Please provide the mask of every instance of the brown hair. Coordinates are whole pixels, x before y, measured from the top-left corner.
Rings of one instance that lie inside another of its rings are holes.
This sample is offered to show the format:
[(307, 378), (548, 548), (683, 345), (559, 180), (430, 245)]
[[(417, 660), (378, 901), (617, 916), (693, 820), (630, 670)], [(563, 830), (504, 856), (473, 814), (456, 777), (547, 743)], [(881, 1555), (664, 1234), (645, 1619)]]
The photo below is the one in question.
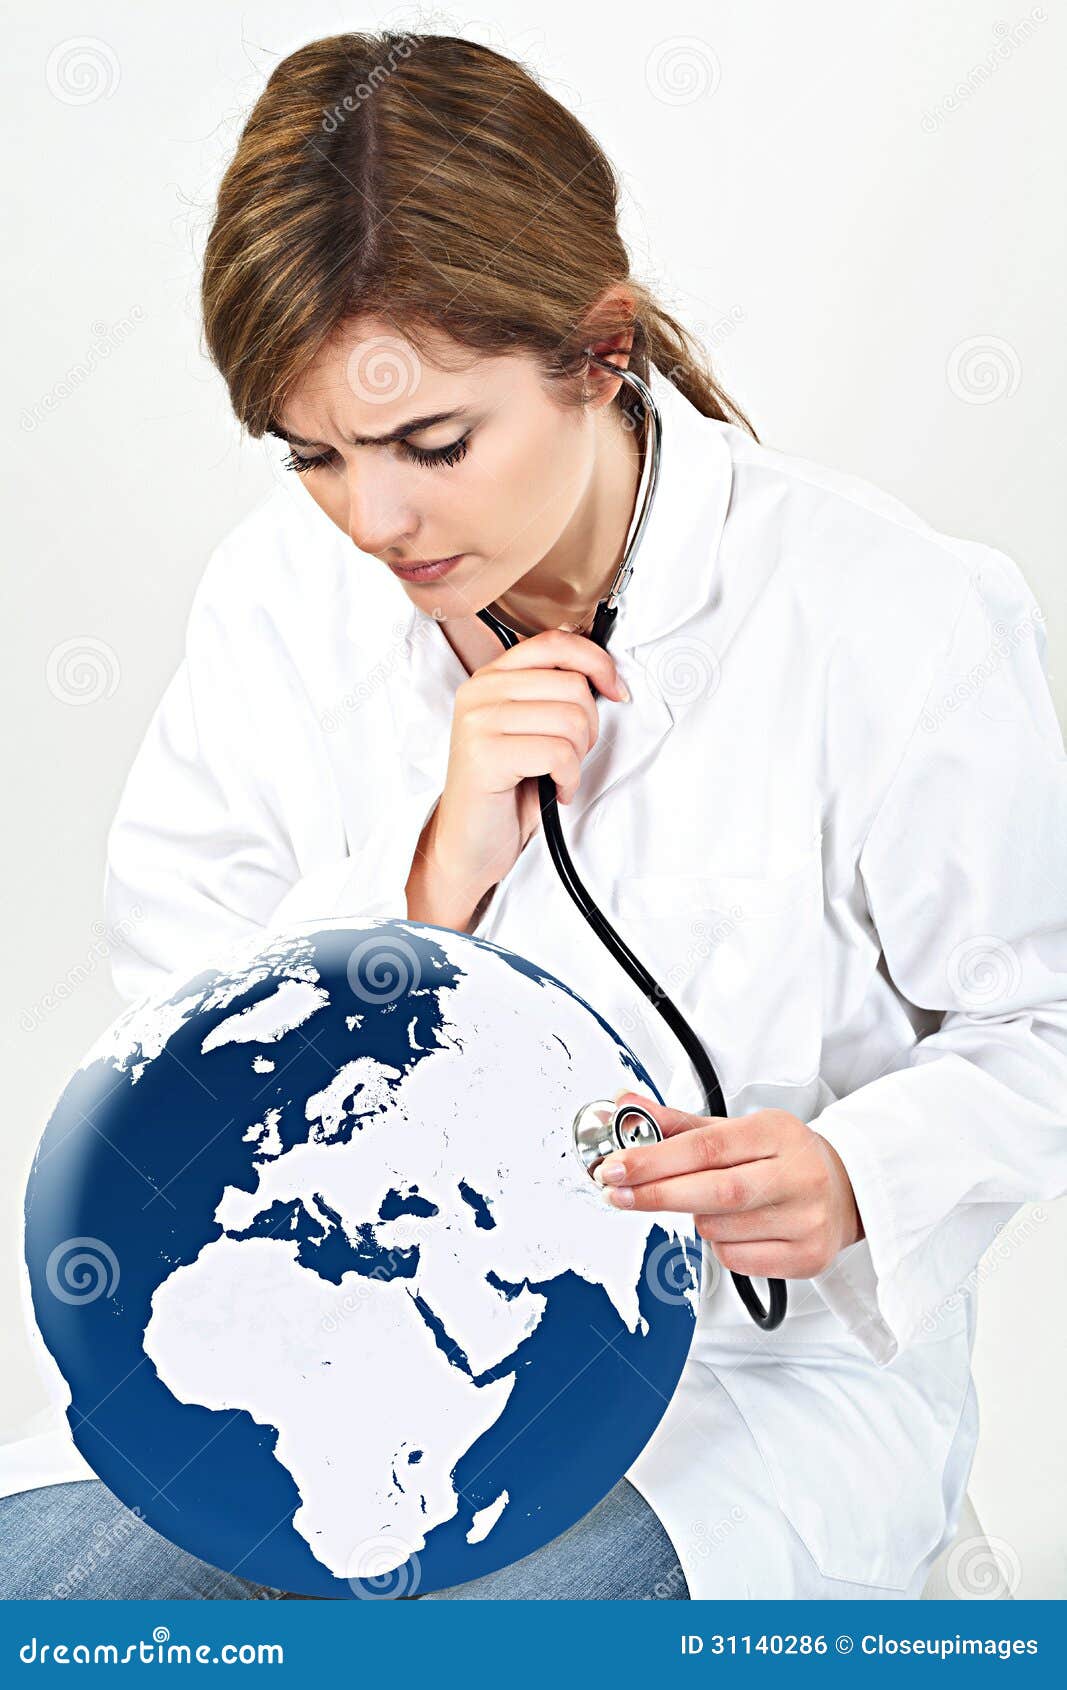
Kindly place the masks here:
[[(335, 35), (306, 44), (277, 64), (247, 121), (221, 183), (203, 267), (201, 300), (207, 351), (227, 384), (235, 416), (254, 438), (274, 429), (287, 393), (344, 320), (365, 315), (388, 318), (419, 353), (426, 325), (485, 355), (524, 350), (537, 355), (548, 378), (566, 383), (585, 367), (583, 350), (591, 341), (633, 330), (630, 366), (647, 381), (650, 360), (705, 415), (756, 431), (715, 380), (696, 342), (629, 273), (629, 258), (617, 228), (619, 187), (613, 169), (589, 131), (515, 62), (478, 43), (446, 35), (385, 33)], [(619, 282), (634, 294), (636, 310), (592, 313), (606, 288)], [(643, 415), (638, 395), (623, 382), (616, 402), (633, 423)]]

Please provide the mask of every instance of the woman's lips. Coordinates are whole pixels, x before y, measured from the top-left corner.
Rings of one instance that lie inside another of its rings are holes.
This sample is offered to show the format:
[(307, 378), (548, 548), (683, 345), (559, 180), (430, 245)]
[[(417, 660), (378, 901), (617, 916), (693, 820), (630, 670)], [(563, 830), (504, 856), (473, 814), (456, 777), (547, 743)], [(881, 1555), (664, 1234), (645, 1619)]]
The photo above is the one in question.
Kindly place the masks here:
[(455, 554), (451, 557), (427, 564), (408, 568), (390, 562), (389, 567), (401, 580), (415, 584), (433, 581), (450, 572), (462, 559), (465, 554)]

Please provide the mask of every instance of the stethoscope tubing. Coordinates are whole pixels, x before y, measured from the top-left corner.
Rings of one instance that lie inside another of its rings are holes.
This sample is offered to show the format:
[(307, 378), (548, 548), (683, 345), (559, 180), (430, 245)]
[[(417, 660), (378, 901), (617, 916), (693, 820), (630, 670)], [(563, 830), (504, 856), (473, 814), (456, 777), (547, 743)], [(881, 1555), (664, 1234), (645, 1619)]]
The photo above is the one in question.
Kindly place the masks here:
[[(538, 777), (539, 802), (549, 854), (565, 889), (598, 938), (665, 1021), (691, 1060), (699, 1080), (703, 1097), (703, 1113), (712, 1116), (726, 1116), (725, 1098), (715, 1070), (700, 1039), (671, 999), (610, 924), (589, 893), (575, 869), (562, 832), (555, 780), (547, 774)], [(647, 521), (658, 479), (661, 441), (661, 420), (649, 387), (634, 373), (589, 353), (589, 358), (628, 382), (640, 395), (652, 432), (644, 498), (637, 524), (625, 549), (625, 555), (606, 598), (600, 602), (589, 637), (604, 650), (618, 613), (617, 601), (632, 574), (633, 560)], [(730, 1270), (734, 1285), (750, 1317), (762, 1330), (773, 1330), (781, 1324), (788, 1307), (785, 1281), (768, 1279), (768, 1304), (765, 1308), (748, 1277)], [(486, 607), (477, 614), (509, 650), (520, 642), (521, 636)]]

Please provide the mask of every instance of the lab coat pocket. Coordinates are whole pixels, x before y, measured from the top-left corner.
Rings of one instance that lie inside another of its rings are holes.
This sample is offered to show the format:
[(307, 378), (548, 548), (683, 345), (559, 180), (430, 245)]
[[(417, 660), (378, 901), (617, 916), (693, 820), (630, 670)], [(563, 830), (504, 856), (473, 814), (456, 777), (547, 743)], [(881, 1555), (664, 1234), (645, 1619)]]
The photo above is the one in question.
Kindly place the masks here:
[[(621, 876), (617, 883), (618, 928), (621, 935), (694, 1027), (709, 1051), (725, 1091), (731, 1095), (758, 1083), (794, 1085), (809, 1081), (818, 1072), (822, 1033), (820, 958), (823, 899), (820, 843), (816, 841), (784, 869), (773, 873), (691, 872), (687, 869)], [(648, 1016), (660, 1019), (649, 1005)]]
[(957, 1503), (973, 1456), (974, 1430), (965, 1417), (970, 1382), (967, 1332), (963, 1331), (922, 1347), (909, 1347), (882, 1369), (856, 1347), (827, 1343), (784, 1342), (777, 1354), (738, 1353), (736, 1347), (704, 1350), (699, 1358), (714, 1371), (745, 1420), (765, 1467), (779, 1506), (824, 1578), (906, 1592), (923, 1560), (940, 1545), (950, 1504)]

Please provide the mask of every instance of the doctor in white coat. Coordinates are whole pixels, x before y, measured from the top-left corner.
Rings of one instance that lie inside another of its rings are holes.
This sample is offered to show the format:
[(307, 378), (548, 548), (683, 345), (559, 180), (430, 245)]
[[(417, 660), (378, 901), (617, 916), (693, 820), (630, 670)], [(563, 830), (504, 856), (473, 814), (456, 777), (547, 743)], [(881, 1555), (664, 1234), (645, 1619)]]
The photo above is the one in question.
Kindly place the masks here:
[[(691, 1357), (660, 1427), (628, 1474), (667, 1528), (692, 1596), (913, 1595), (956, 1523), (978, 1431), (970, 1368), (976, 1263), (1021, 1202), (1063, 1190), (1067, 1049), (1065, 986), (1067, 765), (1044, 674), (1042, 616), (1014, 563), (992, 548), (941, 536), (869, 485), (756, 445), (742, 429), (702, 417), (653, 365), (650, 382), (665, 421), (662, 485), (610, 647), (630, 703), (600, 702), (598, 731), (562, 820), (585, 883), (703, 1037), (724, 1086), (730, 1121), (683, 1131), (643, 1154), (637, 1201), (703, 1214), (709, 1240), (765, 1236), (752, 1198), (771, 1158), (804, 1151), (798, 1125), (810, 1123), (846, 1168), (865, 1234), (826, 1259), (815, 1192), (791, 1218), (788, 1181), (768, 1244), (708, 1244), (706, 1290)], [(193, 603), (185, 653), (131, 771), (109, 842), (106, 910), (118, 987), (130, 1001), (192, 970), (226, 938), (313, 917), (442, 916), (558, 972), (626, 1037), (675, 1111), (699, 1107), (697, 1080), (665, 1027), (573, 908), (535, 831), (469, 924), (408, 894), (424, 828), (447, 788), (459, 693), (471, 679), (435, 614), (443, 589), (407, 591), (288, 477), (214, 552)], [(5, 1452), (5, 1492), (91, 1473), (58, 1427)], [(717, 1265), (789, 1277), (789, 1313), (777, 1332), (759, 1332)], [(547, 636), (544, 671), (490, 663), (481, 678), (581, 674)]]
[[(680, 1574), (668, 1596), (915, 1597), (958, 1520), (979, 1426), (971, 1368), (977, 1263), (1023, 1202), (1056, 1198), (1067, 1186), (1067, 761), (1046, 678), (1043, 615), (1014, 561), (988, 545), (946, 537), (871, 484), (759, 445), (746, 426), (695, 405), (693, 371), (673, 365), (639, 289), (604, 292), (601, 315), (637, 310), (630, 329), (583, 342), (645, 374), (664, 419), (661, 485), (606, 654), (581, 635), (618, 564), (636, 503), (641, 443), (611, 374), (589, 363), (566, 405), (529, 348), (482, 355), (438, 330), (414, 347), (385, 314), (341, 323), (268, 422), (291, 443), (290, 475), (215, 548), (192, 603), (185, 652), (130, 772), (109, 839), (106, 902), (117, 988), (131, 1001), (191, 972), (230, 939), (325, 916), (419, 918), (490, 938), (565, 978), (633, 1047), (666, 1099), (664, 1143), (620, 1158), (626, 1176), (611, 1201), (692, 1213), (705, 1243), (705, 1287), (693, 1350), (660, 1426), (626, 1476), (663, 1524)], [(688, 1058), (567, 897), (540, 836), (536, 777), (555, 778), (568, 845), (587, 888), (699, 1033), (721, 1079), (728, 1116), (708, 1120)], [(65, 1432), (65, 1389), (52, 1370), (53, 1418), (0, 1455), (0, 1496), (91, 1475)], [(727, 1270), (788, 1279), (787, 1319), (764, 1333), (746, 1315)], [(247, 336), (225, 341), (209, 311), (213, 351), (250, 421)], [(475, 613), (487, 604), (528, 638), (507, 654)], [(405, 379), (381, 388), (366, 375), (384, 350)], [(456, 556), (446, 571), (404, 578), (403, 565)]]

